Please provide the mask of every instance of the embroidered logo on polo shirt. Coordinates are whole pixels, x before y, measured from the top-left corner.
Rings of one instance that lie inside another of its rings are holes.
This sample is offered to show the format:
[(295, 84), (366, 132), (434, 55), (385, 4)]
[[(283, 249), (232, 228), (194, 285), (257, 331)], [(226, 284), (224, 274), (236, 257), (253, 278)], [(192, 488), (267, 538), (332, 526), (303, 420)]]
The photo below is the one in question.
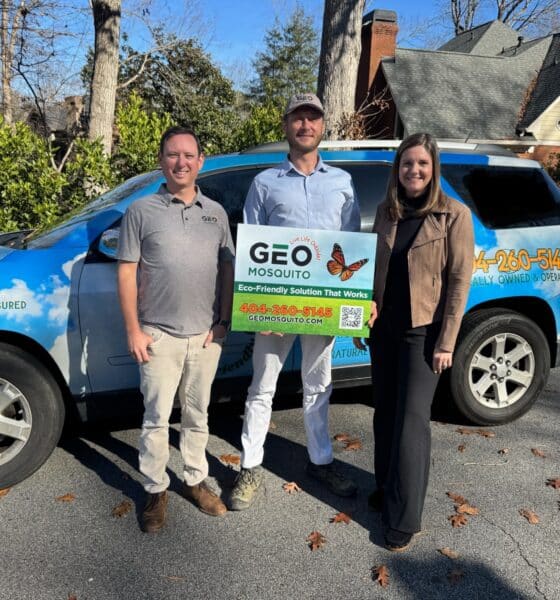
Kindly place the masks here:
[(217, 223), (218, 221), (217, 217), (203, 215), (202, 217), (202, 221), (208, 223)]

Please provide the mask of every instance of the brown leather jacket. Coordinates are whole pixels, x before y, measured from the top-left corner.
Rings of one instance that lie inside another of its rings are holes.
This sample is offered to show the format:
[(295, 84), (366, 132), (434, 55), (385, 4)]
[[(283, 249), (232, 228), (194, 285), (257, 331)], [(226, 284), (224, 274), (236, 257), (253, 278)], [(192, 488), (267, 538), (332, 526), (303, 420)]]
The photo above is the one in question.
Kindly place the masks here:
[[(429, 213), (424, 220), (408, 253), (409, 282), (410, 286), (412, 327), (418, 327), (442, 320), (442, 327), (436, 346), (438, 350), (450, 352), (454, 350), (470, 287), (474, 253), (474, 239), (471, 212), (466, 206), (447, 196), (444, 209)], [(377, 304), (378, 314), (381, 310), (390, 257), (396, 236), (397, 222), (389, 219), (387, 202), (383, 202), (378, 208), (373, 230), (377, 235), (377, 246), (373, 298)]]

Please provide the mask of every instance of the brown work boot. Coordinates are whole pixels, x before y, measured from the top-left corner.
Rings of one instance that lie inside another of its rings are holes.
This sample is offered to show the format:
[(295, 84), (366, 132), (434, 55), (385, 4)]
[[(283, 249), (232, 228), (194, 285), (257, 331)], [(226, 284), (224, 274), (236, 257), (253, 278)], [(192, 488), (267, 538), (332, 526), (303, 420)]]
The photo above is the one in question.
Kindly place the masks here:
[(147, 493), (146, 505), (145, 505), (141, 520), (141, 527), (142, 531), (149, 533), (155, 532), (162, 528), (165, 522), (166, 516), (166, 510), (168, 499), (167, 489), (159, 493)]
[(194, 503), (202, 512), (212, 516), (220, 516), (226, 513), (227, 509), (225, 505), (216, 493), (212, 491), (204, 481), (193, 486), (189, 486), (184, 481), (182, 489), (182, 495), (187, 499)]

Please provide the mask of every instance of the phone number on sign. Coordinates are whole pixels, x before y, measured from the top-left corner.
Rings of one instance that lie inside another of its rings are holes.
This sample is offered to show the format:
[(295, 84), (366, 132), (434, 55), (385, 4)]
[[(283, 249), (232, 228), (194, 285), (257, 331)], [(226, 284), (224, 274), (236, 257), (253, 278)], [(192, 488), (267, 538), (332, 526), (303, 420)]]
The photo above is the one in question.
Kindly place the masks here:
[(490, 266), (496, 265), (499, 272), (507, 272), (523, 270), (529, 271), (534, 263), (543, 270), (560, 269), (560, 250), (557, 248), (553, 250), (550, 248), (538, 248), (535, 256), (531, 256), (527, 250), (521, 249), (517, 252), (513, 250), (497, 250), (492, 258), (486, 256), (485, 251), (480, 251), (474, 262), (473, 273), (480, 269), (484, 272), (488, 272)]
[(298, 315), (318, 317), (324, 317), (328, 318), (333, 316), (333, 309), (330, 307), (319, 307), (305, 306), (300, 308), (294, 305), (281, 305), (275, 304), (271, 305), (251, 303), (244, 303), (239, 308), (240, 312), (252, 314), (258, 314), (287, 315), (294, 316)]

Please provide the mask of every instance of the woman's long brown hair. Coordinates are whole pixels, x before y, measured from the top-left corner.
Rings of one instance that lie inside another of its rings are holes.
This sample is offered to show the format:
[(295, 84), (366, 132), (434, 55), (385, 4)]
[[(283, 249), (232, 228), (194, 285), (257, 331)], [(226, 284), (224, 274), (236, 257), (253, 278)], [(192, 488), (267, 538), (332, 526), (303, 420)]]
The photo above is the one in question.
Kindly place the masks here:
[(426, 201), (423, 206), (417, 209), (414, 215), (423, 216), (434, 210), (441, 209), (445, 203), (444, 196), (440, 186), (440, 168), (439, 151), (434, 137), (427, 133), (415, 133), (403, 140), (398, 149), (394, 160), (388, 184), (386, 198), (389, 205), (388, 209), (390, 220), (396, 221), (403, 217), (403, 204), (401, 199), (405, 199), (405, 193), (402, 185), (399, 180), (399, 169), (404, 152), (410, 148), (417, 146), (421, 146), (427, 151), (431, 158), (433, 167), (432, 178), (428, 185), (428, 192)]

